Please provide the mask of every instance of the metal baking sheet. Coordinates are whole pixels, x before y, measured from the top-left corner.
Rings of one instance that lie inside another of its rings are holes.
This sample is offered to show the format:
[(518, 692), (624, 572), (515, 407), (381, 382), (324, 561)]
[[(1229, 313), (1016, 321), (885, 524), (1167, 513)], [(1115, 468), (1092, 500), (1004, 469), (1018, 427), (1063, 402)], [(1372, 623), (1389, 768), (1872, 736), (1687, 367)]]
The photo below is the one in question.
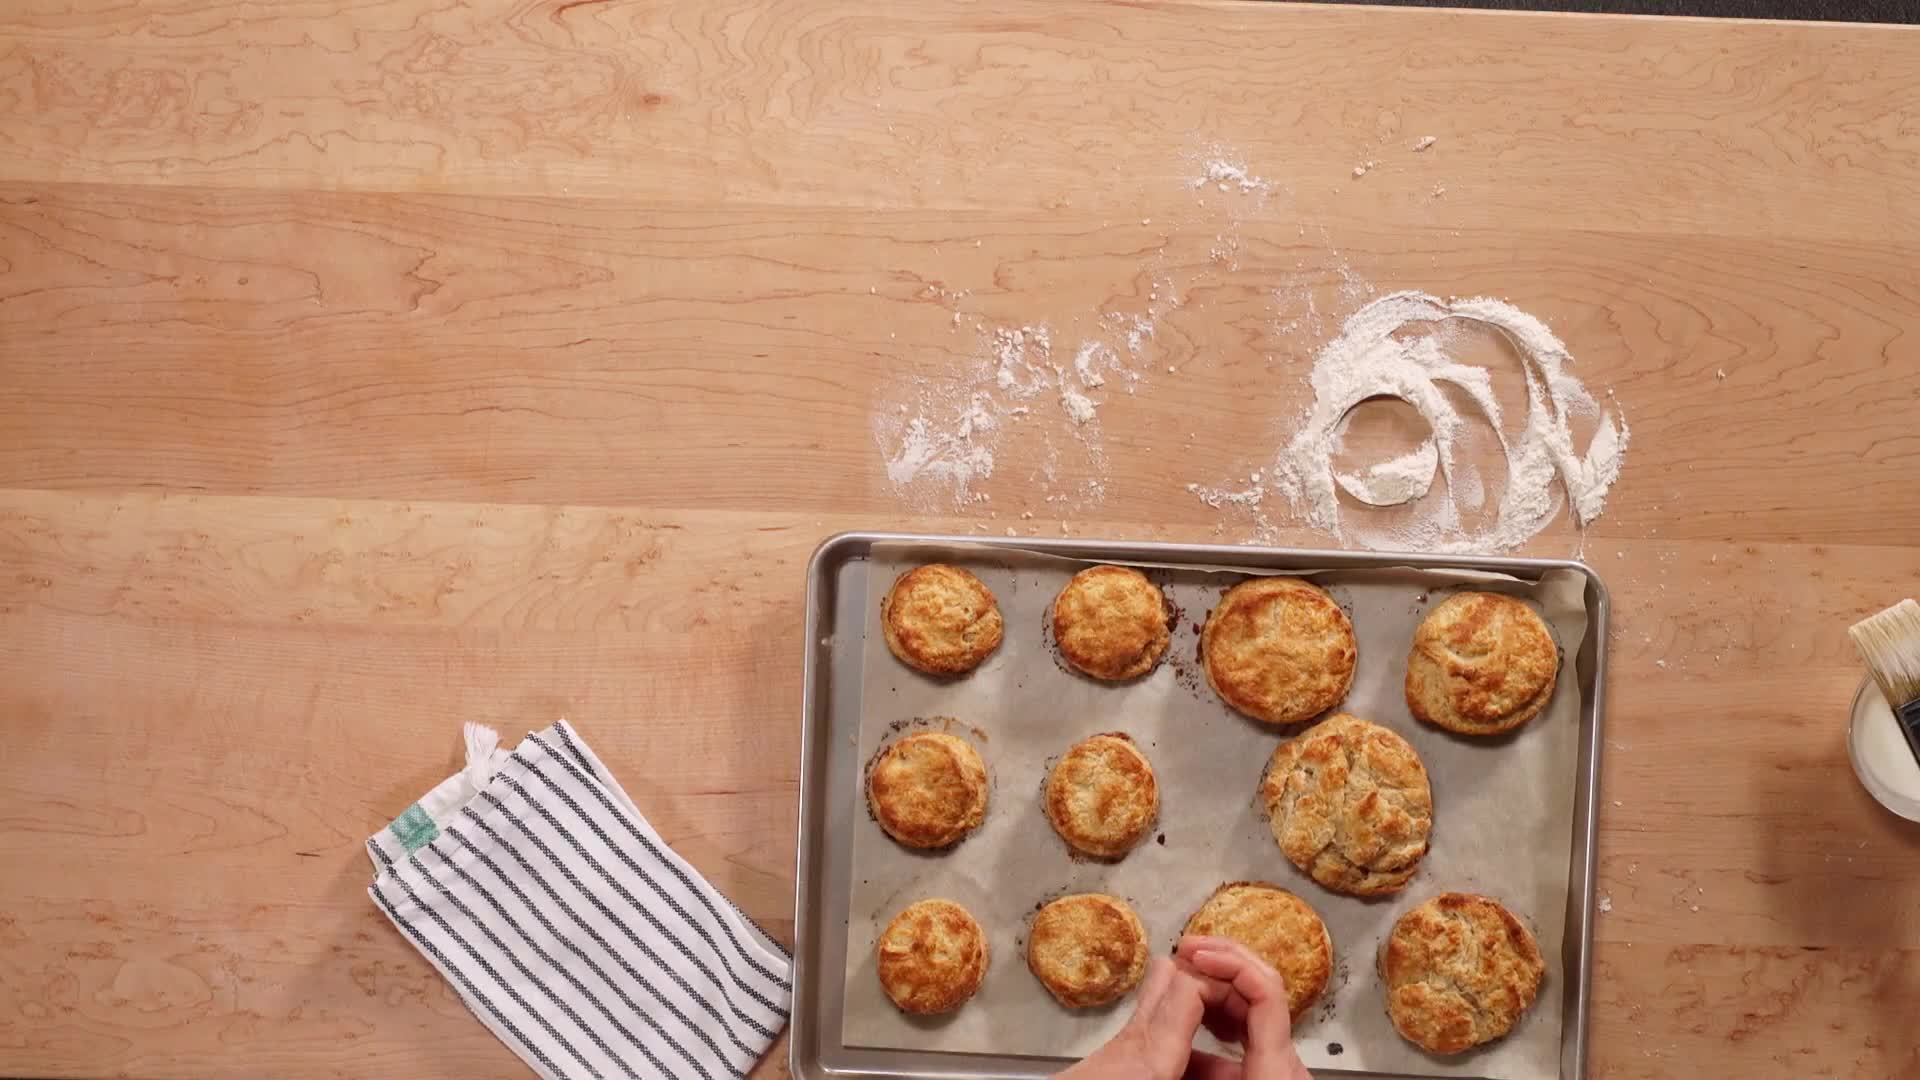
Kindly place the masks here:
[[(1488, 572), (1532, 582), (1554, 571), (1575, 573), (1584, 585), (1588, 625), (1577, 650), (1566, 658), (1565, 679), (1578, 695), (1577, 779), (1570, 832), (1563, 946), (1547, 987), (1560, 1013), (1560, 1077), (1582, 1076), (1592, 912), (1592, 838), (1607, 597), (1593, 572), (1577, 563), (1553, 560), (1374, 554), (1142, 543), (852, 534), (828, 540), (813, 560), (809, 583), (805, 719), (798, 870), (796, 999), (791, 1062), (796, 1076), (949, 1076), (1040, 1077), (1056, 1070), (1060, 1057), (865, 1048), (843, 1037), (850, 990), (858, 1000), (862, 983), (847, 984), (848, 958), (870, 946), (849, 923), (872, 919), (851, 910), (854, 838), (863, 822), (858, 796), (863, 749), (858, 742), (867, 622), (878, 594), (869, 595), (869, 556), (875, 544), (907, 543), (985, 553), (1029, 552), (1054, 557), (1270, 572), (1414, 570)], [(1302, 1023), (1303, 1049), (1319, 1075), (1378, 1076), (1403, 1074), (1340, 1070), (1338, 1060), (1314, 1054), (1312, 1023)], [(1010, 928), (991, 927), (1002, 976), (1024, 974)], [(1345, 964), (1359, 967), (1356, 989), (1372, 989), (1370, 959), (1349, 949)], [(1010, 644), (1038, 630), (1010, 624)], [(1416, 885), (1392, 911), (1425, 897)], [(1466, 882), (1430, 882), (1430, 891)], [(998, 798), (1018, 800), (1018, 794), (1000, 790)], [(1441, 1069), (1421, 1068), (1411, 1075), (1428, 1075)]]

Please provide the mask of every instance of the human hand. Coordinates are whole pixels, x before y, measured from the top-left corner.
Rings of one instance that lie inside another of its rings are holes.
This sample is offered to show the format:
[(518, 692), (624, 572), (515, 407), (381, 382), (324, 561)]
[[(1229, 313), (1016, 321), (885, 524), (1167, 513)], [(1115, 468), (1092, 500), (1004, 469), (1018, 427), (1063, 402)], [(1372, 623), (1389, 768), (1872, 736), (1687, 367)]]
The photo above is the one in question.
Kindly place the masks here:
[(1224, 986), (1226, 991), (1213, 990), (1202, 1019), (1212, 1034), (1222, 1042), (1244, 1047), (1244, 1059), (1237, 1061), (1200, 1051), (1192, 1051), (1182, 1080), (1312, 1080), (1293, 1043), (1286, 985), (1280, 974), (1240, 944), (1223, 938), (1187, 935), (1177, 945), (1176, 956), (1186, 968), (1217, 987)]
[(1054, 1080), (1183, 1080), (1188, 1074), (1193, 1039), (1209, 1006), (1225, 1001), (1230, 992), (1226, 984), (1197, 974), (1185, 965), (1161, 956), (1153, 958), (1137, 995), (1135, 1011), (1124, 1027), (1100, 1049), (1056, 1076)]

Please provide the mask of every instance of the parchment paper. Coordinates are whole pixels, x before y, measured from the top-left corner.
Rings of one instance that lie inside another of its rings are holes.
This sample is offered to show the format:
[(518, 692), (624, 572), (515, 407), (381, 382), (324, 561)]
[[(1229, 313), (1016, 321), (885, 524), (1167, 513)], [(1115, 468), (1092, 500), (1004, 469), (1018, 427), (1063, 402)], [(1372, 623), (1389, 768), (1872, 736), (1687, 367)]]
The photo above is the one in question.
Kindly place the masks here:
[[(1587, 631), (1583, 580), (1557, 571), (1536, 585), (1501, 575), (1392, 569), (1310, 573), (1350, 612), (1359, 644), (1355, 683), (1342, 708), (1400, 732), (1418, 750), (1429, 772), (1436, 806), (1432, 847), (1408, 888), (1383, 902), (1348, 898), (1319, 886), (1285, 859), (1268, 831), (1256, 789), (1280, 734), (1227, 708), (1207, 685), (1196, 659), (1198, 628), (1224, 589), (1249, 574), (1243, 569), (1144, 568), (1181, 611), (1166, 662), (1137, 682), (1109, 686), (1072, 673), (1056, 658), (1047, 617), (1051, 599), (1083, 562), (1020, 551), (893, 544), (874, 547), (867, 605), (859, 750), (863, 764), (904, 731), (944, 727), (973, 741), (987, 763), (992, 782), (987, 820), (973, 835), (945, 853), (917, 853), (892, 842), (870, 818), (861, 789), (844, 794), (856, 802), (843, 1036), (848, 1046), (1061, 1057), (1081, 1057), (1110, 1037), (1131, 1011), (1131, 995), (1104, 1009), (1076, 1011), (1059, 1006), (1025, 967), (1026, 923), (1041, 902), (1069, 892), (1101, 891), (1132, 902), (1159, 953), (1169, 950), (1190, 914), (1224, 881), (1265, 879), (1299, 894), (1322, 914), (1335, 946), (1335, 972), (1319, 1002), (1294, 1027), (1309, 1068), (1524, 1080), (1558, 1076), (1562, 1022), (1561, 962), (1577, 774), (1579, 691), (1568, 665)], [(1534, 1007), (1507, 1040), (1450, 1060), (1427, 1055), (1400, 1039), (1386, 1016), (1374, 956), (1394, 920), (1409, 907), (1447, 889), (1497, 896), (1535, 929), (1549, 969)], [(1563, 671), (1548, 709), (1513, 736), (1487, 741), (1456, 738), (1413, 721), (1402, 698), (1405, 660), (1415, 625), (1448, 592), (1466, 586), (1521, 595), (1542, 612), (1562, 646)], [(1162, 802), (1157, 832), (1117, 864), (1075, 859), (1052, 831), (1038, 798), (1049, 766), (1073, 741), (1117, 729), (1140, 743), (1160, 778)], [(900, 571), (936, 559), (967, 566), (995, 592), (1007, 624), (1002, 647), (965, 679), (945, 681), (922, 676), (890, 656), (879, 629), (879, 601)], [(946, 1018), (910, 1018), (893, 1007), (878, 985), (872, 948), (886, 922), (906, 904), (931, 896), (957, 900), (978, 918), (990, 938), (991, 968), (977, 997)]]

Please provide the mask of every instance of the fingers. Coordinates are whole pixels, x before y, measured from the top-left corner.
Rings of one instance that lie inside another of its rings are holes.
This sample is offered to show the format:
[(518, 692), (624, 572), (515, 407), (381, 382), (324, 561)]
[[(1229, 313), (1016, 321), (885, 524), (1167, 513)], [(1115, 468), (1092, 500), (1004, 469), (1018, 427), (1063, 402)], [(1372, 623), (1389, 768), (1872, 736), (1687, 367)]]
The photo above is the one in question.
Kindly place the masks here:
[(1203, 1017), (1203, 1025), (1221, 1044), (1244, 1045), (1246, 1036), (1245, 1020), (1246, 1010), (1245, 1002), (1234, 993), (1222, 1005), (1208, 1008)]
[[(1173, 963), (1176, 970), (1183, 972), (1193, 978), (1198, 985), (1198, 991), (1205, 1007), (1210, 1011), (1228, 1006), (1238, 998), (1230, 983), (1204, 974), (1194, 969), (1183, 960), (1176, 959)], [(1244, 1001), (1240, 1010), (1244, 1015)]]
[[(1243, 1042), (1247, 1051), (1242, 1071), (1247, 1080), (1265, 1080), (1293, 1075), (1293, 1066), (1297, 1059), (1291, 1037), (1291, 1022), (1284, 978), (1242, 945), (1220, 938), (1183, 938), (1176, 952), (1194, 971), (1230, 984), (1235, 996), (1246, 1001)], [(1231, 1006), (1223, 1002), (1222, 1013)]]
[(1249, 1014), (1263, 1003), (1286, 1000), (1286, 985), (1280, 974), (1244, 946), (1223, 938), (1190, 937), (1181, 939), (1178, 955), (1195, 971), (1228, 984), (1247, 1003)]
[(1246, 1003), (1233, 989), (1230, 983), (1196, 971), (1185, 960), (1176, 958), (1175, 964), (1178, 969), (1192, 976), (1198, 985), (1199, 994), (1203, 1007), (1202, 1024), (1221, 1042), (1239, 1043), (1247, 1008)]
[(1239, 1062), (1203, 1051), (1196, 1050), (1192, 1054), (1182, 1080), (1242, 1080), (1243, 1074), (1242, 1067)]
[[(1230, 982), (1196, 971), (1182, 955), (1177, 960), (1186, 970), (1191, 971), (1204, 982), (1202, 997), (1205, 1006), (1203, 1024), (1216, 1039), (1227, 1044), (1240, 1044), (1244, 1042), (1245, 1029), (1244, 1024), (1248, 1009), (1247, 1001), (1232, 986)], [(1187, 939), (1196, 942), (1225, 939), (1195, 938)], [(1189, 957), (1193, 950), (1189, 948), (1186, 953)]]
[(1207, 1054), (1194, 1066), (1193, 1038), (1203, 1023), (1223, 1042), (1244, 1043), (1245, 1025), (1251, 1006), (1228, 978), (1220, 977), (1198, 969), (1187, 958), (1154, 957), (1135, 997), (1135, 1010), (1125, 1027), (1130, 1042), (1153, 1078), (1197, 1077), (1201, 1080), (1241, 1080), (1241, 1064)]

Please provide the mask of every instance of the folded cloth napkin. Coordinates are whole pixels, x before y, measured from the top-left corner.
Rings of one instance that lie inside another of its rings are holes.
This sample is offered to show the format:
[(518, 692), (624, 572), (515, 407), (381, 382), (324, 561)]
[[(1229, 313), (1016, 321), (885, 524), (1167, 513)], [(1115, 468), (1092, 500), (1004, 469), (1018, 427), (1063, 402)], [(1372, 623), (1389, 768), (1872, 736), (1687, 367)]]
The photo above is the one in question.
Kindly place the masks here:
[(447, 978), (476, 1017), (542, 1077), (718, 1079), (745, 1076), (788, 1020), (791, 958), (664, 842), (577, 733), (563, 720), (505, 752), (492, 729), (466, 724), (468, 767), (440, 784), (366, 844), (376, 872), (368, 891), (373, 901)]

